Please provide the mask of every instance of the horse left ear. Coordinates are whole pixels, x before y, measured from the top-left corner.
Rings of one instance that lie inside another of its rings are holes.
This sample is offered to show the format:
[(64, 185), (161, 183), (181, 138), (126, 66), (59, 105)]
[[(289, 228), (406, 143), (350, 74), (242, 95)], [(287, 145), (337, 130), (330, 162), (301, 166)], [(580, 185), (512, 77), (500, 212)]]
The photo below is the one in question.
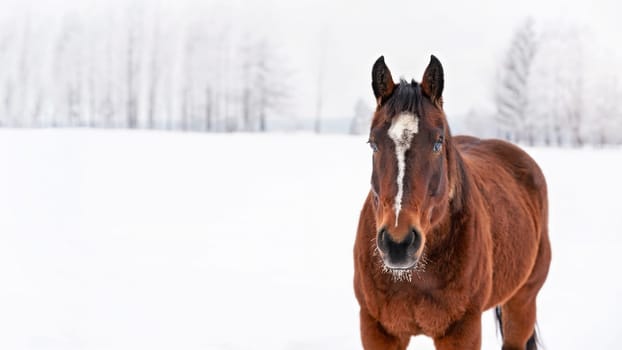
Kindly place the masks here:
[(377, 101), (379, 107), (392, 93), (395, 87), (391, 73), (389, 69), (386, 65), (384, 61), (384, 56), (380, 56), (373, 65), (372, 70), (372, 88)]
[(427, 95), (431, 99), (433, 103), (442, 108), (442, 94), (444, 86), (444, 75), (443, 68), (439, 60), (433, 55), (431, 55), (430, 61), (424, 73), (422, 80), (421, 86), (423, 93)]

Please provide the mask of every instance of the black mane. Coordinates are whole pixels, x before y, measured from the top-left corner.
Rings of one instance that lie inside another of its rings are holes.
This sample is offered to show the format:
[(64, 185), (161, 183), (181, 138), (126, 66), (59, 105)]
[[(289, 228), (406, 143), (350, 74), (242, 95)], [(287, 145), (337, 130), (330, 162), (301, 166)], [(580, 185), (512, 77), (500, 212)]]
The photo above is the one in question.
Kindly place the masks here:
[(394, 116), (404, 112), (409, 112), (419, 116), (423, 115), (422, 110), (422, 104), (423, 98), (420, 85), (412, 79), (410, 84), (405, 79), (400, 79), (400, 83), (395, 88), (390, 98), (386, 101), (386, 106), (388, 114), (391, 118)]

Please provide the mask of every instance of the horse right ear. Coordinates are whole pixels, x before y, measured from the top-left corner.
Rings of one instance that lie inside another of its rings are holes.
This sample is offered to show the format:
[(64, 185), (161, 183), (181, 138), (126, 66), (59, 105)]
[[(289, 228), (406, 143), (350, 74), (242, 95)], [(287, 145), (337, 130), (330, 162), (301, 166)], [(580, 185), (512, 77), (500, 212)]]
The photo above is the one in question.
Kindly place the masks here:
[(384, 61), (384, 57), (380, 56), (376, 61), (373, 66), (372, 71), (372, 87), (378, 106), (380, 106), (392, 93), (395, 87), (391, 73)]
[(442, 94), (444, 86), (444, 75), (443, 68), (439, 60), (433, 55), (431, 55), (430, 62), (424, 73), (421, 84), (421, 89), (432, 101), (435, 104), (441, 109), (443, 104)]

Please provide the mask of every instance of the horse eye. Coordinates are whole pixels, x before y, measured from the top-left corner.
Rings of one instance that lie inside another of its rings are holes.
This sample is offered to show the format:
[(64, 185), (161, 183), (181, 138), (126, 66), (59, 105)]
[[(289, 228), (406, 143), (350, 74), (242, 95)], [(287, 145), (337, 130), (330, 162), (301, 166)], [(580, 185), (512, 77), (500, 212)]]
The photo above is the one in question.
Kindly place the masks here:
[(373, 152), (377, 152), (378, 151), (378, 147), (376, 143), (371, 141), (370, 139), (369, 141), (366, 142), (370, 145), (370, 146), (373, 151)]
[(441, 138), (440, 138), (434, 143), (433, 147), (433, 151), (436, 153), (440, 152), (442, 148), (443, 139)]

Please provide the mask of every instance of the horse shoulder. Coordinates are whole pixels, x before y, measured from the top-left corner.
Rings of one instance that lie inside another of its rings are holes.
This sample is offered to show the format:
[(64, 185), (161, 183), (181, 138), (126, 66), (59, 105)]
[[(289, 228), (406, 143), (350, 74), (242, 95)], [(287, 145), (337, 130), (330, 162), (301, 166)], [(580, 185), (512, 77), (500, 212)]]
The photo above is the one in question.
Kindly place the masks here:
[(472, 138), (460, 138), (458, 146), (465, 161), (469, 168), (472, 177), (484, 203), (485, 214), (489, 217), (489, 226), (485, 231), (489, 232), (493, 243), (493, 259), (495, 268), (493, 272), (493, 290), (488, 307), (493, 306), (507, 298), (526, 281), (532, 271), (537, 255), (540, 238), (547, 219), (547, 203), (546, 184), (543, 174), (534, 160), (524, 151), (516, 146), (502, 140), (483, 140)]

